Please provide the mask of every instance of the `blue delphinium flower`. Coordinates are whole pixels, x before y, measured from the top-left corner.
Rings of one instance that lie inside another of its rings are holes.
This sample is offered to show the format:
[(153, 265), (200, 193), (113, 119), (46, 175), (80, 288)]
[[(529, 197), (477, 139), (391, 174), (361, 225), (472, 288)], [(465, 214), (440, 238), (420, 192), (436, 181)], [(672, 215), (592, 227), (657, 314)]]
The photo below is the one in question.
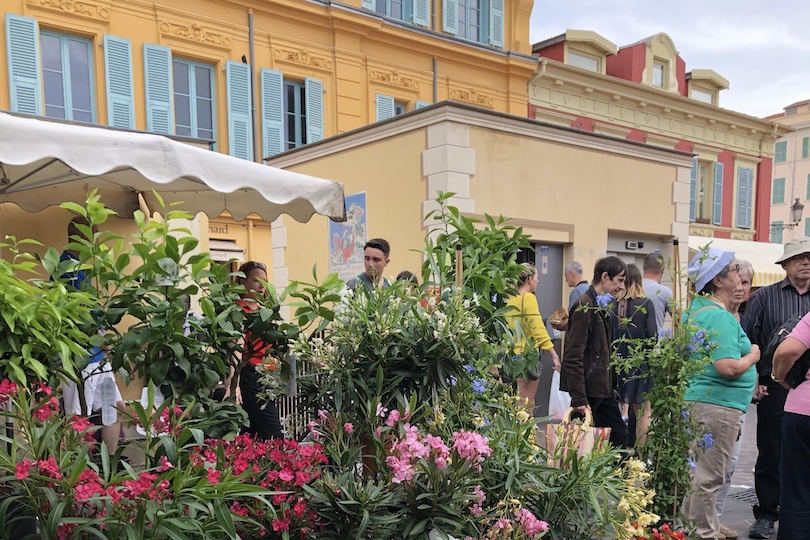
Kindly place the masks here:
[(689, 409), (684, 408), (683, 410), (682, 408), (682, 415), (685, 420), (689, 418), (690, 414), (688, 410)]
[(609, 293), (604, 293), (606, 294), (596, 296), (596, 302), (599, 307), (603, 308), (607, 308), (613, 300), (613, 296)]
[(687, 458), (687, 459), (690, 469), (692, 470), (696, 469), (697, 466), (694, 460), (690, 457)]
[(472, 383), (472, 388), (475, 393), (480, 394), (484, 393), (486, 389), (486, 381), (483, 379), (475, 379)]
[(703, 437), (698, 442), (698, 446), (702, 448), (709, 449), (713, 448), (713, 438), (711, 433), (704, 433)]
[(464, 365), (464, 368), (467, 373), (472, 374), (476, 372), (476, 368), (471, 364), (468, 364)]
[(457, 378), (453, 376), (451, 376), (447, 379), (446, 380), (447, 384), (451, 386), (455, 386), (457, 383)]
[(666, 328), (658, 331), (658, 337), (659, 339), (670, 338), (672, 337), (672, 333), (670, 329)]

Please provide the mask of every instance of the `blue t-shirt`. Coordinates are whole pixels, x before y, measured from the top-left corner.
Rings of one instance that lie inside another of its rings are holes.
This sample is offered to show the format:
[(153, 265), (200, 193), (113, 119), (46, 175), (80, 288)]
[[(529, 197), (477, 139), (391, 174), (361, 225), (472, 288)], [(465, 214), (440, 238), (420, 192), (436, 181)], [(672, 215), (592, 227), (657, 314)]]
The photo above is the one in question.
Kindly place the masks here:
[[(73, 272), (64, 273), (60, 278), (68, 283), (67, 284), (80, 291), (89, 285), (89, 281), (86, 270), (80, 269)], [(98, 346), (94, 346), (88, 349), (90, 356), (89, 363), (99, 363), (104, 357), (104, 353)], [(64, 251), (60, 256), (60, 262), (71, 261), (78, 261), (69, 251)], [(104, 330), (100, 326), (99, 330)]]
[(751, 342), (734, 316), (710, 300), (697, 295), (683, 318), (684, 324), (689, 324), (689, 320), (699, 328), (707, 331), (709, 340), (716, 344), (709, 353), (712, 361), (701, 374), (691, 381), (685, 396), (686, 400), (713, 404), (746, 411), (751, 402), (752, 395), (757, 381), (756, 367), (752, 365), (743, 374), (736, 378), (727, 378), (720, 374), (714, 366), (715, 361), (727, 358), (739, 359), (751, 351)]

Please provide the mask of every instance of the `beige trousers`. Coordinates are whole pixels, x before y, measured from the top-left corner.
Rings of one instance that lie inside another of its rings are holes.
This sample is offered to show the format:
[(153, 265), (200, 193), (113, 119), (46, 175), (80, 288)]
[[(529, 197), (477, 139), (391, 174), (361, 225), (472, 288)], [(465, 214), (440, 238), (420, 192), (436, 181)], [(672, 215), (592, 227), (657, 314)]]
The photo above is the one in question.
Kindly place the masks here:
[(693, 449), (693, 458), (696, 462), (696, 468), (690, 472), (691, 490), (684, 500), (682, 509), (685, 519), (695, 527), (696, 538), (705, 539), (715, 539), (721, 537), (719, 519), (716, 508), (718, 494), (725, 481), (725, 475), (730, 462), (733, 448), (740, 431), (742, 411), (713, 404), (694, 402), (693, 415), (707, 431), (712, 434), (713, 444), (711, 448), (704, 450), (695, 445)]

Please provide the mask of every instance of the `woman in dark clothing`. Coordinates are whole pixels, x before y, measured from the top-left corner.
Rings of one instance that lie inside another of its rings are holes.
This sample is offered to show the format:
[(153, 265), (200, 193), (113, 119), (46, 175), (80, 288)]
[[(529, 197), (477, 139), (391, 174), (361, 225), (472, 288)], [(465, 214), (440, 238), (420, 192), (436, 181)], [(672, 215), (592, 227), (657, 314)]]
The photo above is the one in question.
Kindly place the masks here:
[[(267, 355), (271, 354), (270, 345), (265, 343), (258, 338), (252, 338), (249, 331), (246, 331), (240, 344), (243, 350), (240, 357), (239, 381), (236, 389), (236, 400), (248, 414), (249, 426), (244, 431), (259, 439), (283, 438), (278, 408), (275, 402), (262, 400), (258, 397), (263, 392), (256, 366), (261, 365)], [(257, 298), (265, 298), (266, 292), (264, 284), (267, 280), (266, 266), (261, 262), (250, 261), (241, 265), (238, 271), (246, 276), (237, 280), (245, 287), (245, 292), (237, 303), (246, 314), (260, 308)]]
[[(644, 292), (641, 273), (636, 265), (630, 263), (627, 267), (627, 277), (625, 283), (625, 289), (618, 294), (617, 301), (613, 306), (614, 314), (611, 318), (613, 325), (613, 339), (649, 339), (657, 336), (656, 315), (654, 304), (646, 296)], [(647, 375), (649, 368), (645, 362), (626, 373), (620, 373), (618, 377), (621, 416), (628, 417), (629, 405), (633, 406), (636, 419), (636, 439), (639, 445), (643, 443), (650, 423), (650, 403), (644, 397), (651, 388), (651, 382)], [(614, 341), (614, 355), (625, 358), (631, 354), (631, 344), (621, 341)], [(652, 346), (654, 342), (650, 341), (648, 345)]]

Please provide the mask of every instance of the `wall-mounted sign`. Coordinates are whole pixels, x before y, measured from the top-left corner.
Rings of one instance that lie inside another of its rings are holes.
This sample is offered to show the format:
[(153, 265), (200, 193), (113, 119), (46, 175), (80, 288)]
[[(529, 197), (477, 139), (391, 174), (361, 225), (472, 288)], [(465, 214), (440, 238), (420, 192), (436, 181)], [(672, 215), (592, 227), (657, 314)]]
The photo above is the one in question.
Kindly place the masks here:
[(345, 200), (347, 220), (340, 224), (329, 219), (328, 231), (329, 235), (329, 273), (336, 272), (341, 279), (347, 280), (364, 272), (363, 251), (367, 236), (366, 213), (366, 196), (365, 191), (345, 196)]

